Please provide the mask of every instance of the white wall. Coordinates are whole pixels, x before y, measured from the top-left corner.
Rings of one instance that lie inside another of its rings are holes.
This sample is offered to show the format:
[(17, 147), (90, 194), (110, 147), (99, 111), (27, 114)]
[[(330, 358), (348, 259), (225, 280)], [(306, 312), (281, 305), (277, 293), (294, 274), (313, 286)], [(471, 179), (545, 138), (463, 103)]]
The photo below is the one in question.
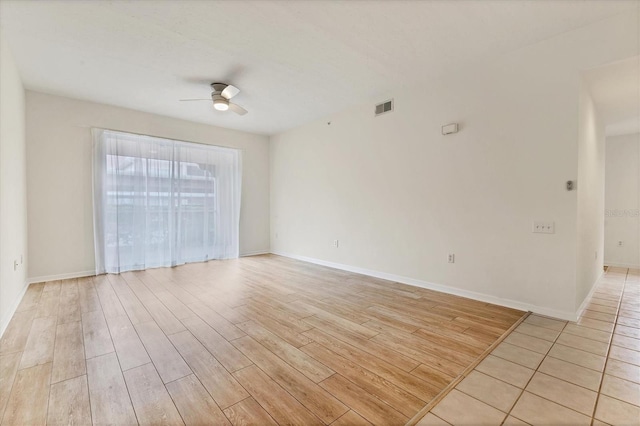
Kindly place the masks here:
[(269, 252), (269, 152), (268, 137), (231, 130), (105, 105), (28, 91), (26, 96), (29, 238), (29, 278), (31, 282), (40, 281), (45, 277), (90, 274), (95, 270), (94, 259), (91, 158), (91, 126), (243, 149), (243, 172), (242, 205), (240, 224), (240, 253)]
[[(578, 191), (565, 191), (565, 181), (578, 178), (578, 150), (580, 71), (637, 54), (635, 16), (619, 16), (513, 52), (490, 63), (470, 67), (440, 81), (425, 82), (424, 87), (389, 93), (395, 100), (395, 112), (373, 118), (374, 101), (271, 137), (271, 239), (273, 252), (362, 271), (419, 285), (432, 286), (456, 293), (565, 318), (576, 318), (576, 291)], [(533, 220), (555, 220), (555, 235), (532, 234)], [(462, 123), (460, 134), (440, 136), (440, 125), (452, 122)], [(447, 264), (447, 253), (456, 253), (456, 264)], [(339, 248), (332, 247), (332, 240), (339, 239)]]
[(576, 309), (579, 310), (603, 272), (604, 231), (605, 151), (605, 137), (603, 121), (596, 108), (587, 86), (583, 83), (580, 88), (579, 103), (578, 163), (577, 196), (577, 220)]
[[(605, 229), (605, 245), (604, 249), (606, 265), (640, 268), (640, 219), (637, 214), (640, 207), (640, 133), (627, 135), (607, 137), (606, 142), (606, 150)], [(623, 245), (618, 245), (618, 241), (622, 241)]]
[[(3, 36), (0, 34), (0, 335), (3, 333), (26, 288), (27, 240), (26, 162), (25, 157), (25, 98), (23, 86), (12, 56)], [(17, 259), (19, 265), (14, 271), (14, 263)]]

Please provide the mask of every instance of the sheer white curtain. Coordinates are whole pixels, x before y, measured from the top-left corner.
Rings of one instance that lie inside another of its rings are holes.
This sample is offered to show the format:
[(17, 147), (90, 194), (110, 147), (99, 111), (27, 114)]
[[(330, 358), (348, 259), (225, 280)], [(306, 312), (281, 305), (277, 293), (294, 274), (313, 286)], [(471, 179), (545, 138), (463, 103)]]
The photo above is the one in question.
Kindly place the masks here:
[(239, 150), (99, 129), (93, 129), (93, 187), (95, 252), (97, 273), (112, 273), (215, 259), (235, 258), (239, 256), (239, 226), (241, 183), (241, 154)]

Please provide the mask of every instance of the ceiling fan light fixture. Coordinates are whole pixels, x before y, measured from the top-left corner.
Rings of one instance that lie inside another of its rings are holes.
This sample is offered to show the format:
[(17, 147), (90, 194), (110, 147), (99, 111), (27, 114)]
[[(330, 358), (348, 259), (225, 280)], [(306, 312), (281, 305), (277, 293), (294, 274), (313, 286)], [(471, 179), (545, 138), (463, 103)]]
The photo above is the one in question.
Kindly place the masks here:
[(221, 96), (217, 95), (218, 96), (214, 96), (213, 103), (214, 108), (217, 110), (221, 111), (225, 111), (229, 109), (229, 101)]
[(225, 111), (229, 109), (229, 107), (227, 103), (223, 102), (214, 102), (214, 108), (217, 110), (221, 111)]

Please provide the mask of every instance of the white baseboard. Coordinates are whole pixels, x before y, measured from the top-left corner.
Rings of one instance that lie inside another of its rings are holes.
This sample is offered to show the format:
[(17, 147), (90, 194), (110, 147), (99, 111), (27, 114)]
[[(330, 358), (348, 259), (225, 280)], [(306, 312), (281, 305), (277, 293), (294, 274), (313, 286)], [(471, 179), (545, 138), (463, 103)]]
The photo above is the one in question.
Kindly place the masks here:
[(604, 275), (604, 270), (603, 270), (593, 284), (588, 294), (583, 301), (578, 309), (576, 313), (576, 318), (574, 321), (578, 319), (582, 314), (594, 293), (596, 289), (598, 284)]
[(640, 269), (640, 264), (631, 264), (623, 263), (609, 262), (605, 261), (604, 264), (605, 266), (616, 267), (626, 268), (635, 269)]
[(82, 277), (95, 276), (97, 271), (92, 270), (90, 271), (86, 271), (70, 273), (61, 274), (44, 276), (34, 277), (28, 278), (28, 283), (30, 284), (50, 281), (67, 279), (78, 278)]
[(0, 321), (0, 339), (5, 332), (8, 325), (20, 303), (26, 291), (29, 286), (29, 282), (25, 282), (21, 291), (16, 299)]
[(269, 254), (271, 253), (270, 250), (257, 250), (259, 251), (254, 251), (242, 253), (238, 256), (242, 257), (246, 257), (260, 255)]
[(273, 254), (320, 265), (396, 282), (437, 291), (458, 296), (507, 307), (524, 311), (530, 311), (542, 315), (569, 321), (576, 321), (577, 317), (576, 312), (563, 311), (535, 305), (485, 294), (457, 288), (445, 285), (433, 283), (413, 278), (343, 264), (326, 261), (319, 259), (296, 255), (282, 252), (272, 251)]

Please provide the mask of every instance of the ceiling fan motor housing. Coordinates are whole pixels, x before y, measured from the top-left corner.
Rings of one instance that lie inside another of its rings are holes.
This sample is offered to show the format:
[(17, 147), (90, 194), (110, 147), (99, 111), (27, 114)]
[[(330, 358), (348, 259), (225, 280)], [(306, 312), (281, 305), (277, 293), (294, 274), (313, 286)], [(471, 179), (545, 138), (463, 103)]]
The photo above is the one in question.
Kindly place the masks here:
[(228, 85), (229, 84), (221, 83), (213, 83), (212, 82), (211, 87), (214, 93), (220, 94)]

